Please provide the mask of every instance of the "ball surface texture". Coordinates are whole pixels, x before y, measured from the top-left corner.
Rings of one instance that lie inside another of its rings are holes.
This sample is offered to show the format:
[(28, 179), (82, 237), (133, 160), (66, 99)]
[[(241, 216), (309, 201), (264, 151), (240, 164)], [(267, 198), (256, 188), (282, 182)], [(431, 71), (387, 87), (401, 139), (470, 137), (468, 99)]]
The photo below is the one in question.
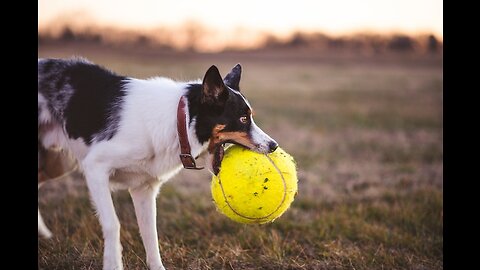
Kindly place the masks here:
[(273, 221), (284, 213), (290, 206), (297, 192), (297, 179), (296, 166), (293, 157), (279, 147), (272, 153), (266, 155), (251, 151), (241, 146), (233, 145), (225, 150), (225, 154), (221, 164), (221, 169), (217, 176), (212, 176), (211, 189), (212, 195), (218, 211), (237, 222), (250, 224), (254, 223), (261, 224)]

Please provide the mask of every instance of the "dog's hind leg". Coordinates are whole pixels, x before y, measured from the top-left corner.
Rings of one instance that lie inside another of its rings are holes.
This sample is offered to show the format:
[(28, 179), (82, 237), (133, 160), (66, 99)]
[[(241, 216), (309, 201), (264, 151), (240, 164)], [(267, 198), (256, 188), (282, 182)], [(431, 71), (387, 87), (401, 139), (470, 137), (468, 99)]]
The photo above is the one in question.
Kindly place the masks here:
[(153, 180), (156, 182), (151, 182), (134, 189), (130, 189), (129, 191), (131, 195), (134, 206), (138, 224), (146, 253), (147, 264), (148, 264), (150, 270), (163, 270), (165, 269), (162, 263), (159, 249), (156, 222), (156, 197), (160, 187), (160, 183)]
[[(39, 190), (41, 186), (46, 179), (45, 176), (40, 170), (45, 159), (44, 151), (39, 142), (38, 155), (38, 171), (39, 169), (38, 176), (38, 188)], [(44, 237), (45, 238), (51, 238), (52, 234), (50, 230), (47, 227), (44, 222), (38, 207), (38, 233)]]
[(44, 222), (39, 210), (38, 208), (38, 230), (39, 234), (43, 236), (44, 238), (48, 238), (47, 239), (52, 237), (52, 233), (51, 232), (47, 227)]
[[(38, 147), (38, 190), (42, 185), (42, 184), (53, 179), (64, 178), (60, 175), (65, 173), (65, 169), (64, 163), (61, 157), (62, 157), (60, 152), (49, 151), (42, 146), (39, 140)], [(51, 238), (52, 234), (45, 224), (38, 208), (38, 233), (42, 236), (46, 238)]]
[[(45, 238), (50, 238), (52, 237), (52, 233), (51, 232), (47, 227), (44, 222), (38, 207), (38, 233), (41, 235)], [(40, 182), (38, 185), (38, 188), (40, 188), (41, 184)]]

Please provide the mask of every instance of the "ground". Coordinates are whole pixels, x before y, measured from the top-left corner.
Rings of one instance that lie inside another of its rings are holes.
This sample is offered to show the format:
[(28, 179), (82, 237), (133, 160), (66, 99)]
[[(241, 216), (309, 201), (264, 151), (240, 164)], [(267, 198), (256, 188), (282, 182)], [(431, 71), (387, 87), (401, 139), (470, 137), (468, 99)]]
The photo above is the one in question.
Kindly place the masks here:
[[(200, 54), (186, 53), (180, 54), (83, 46), (39, 46), (39, 57), (67, 57), (78, 54), (121, 74), (143, 78), (160, 75), (182, 80), (201, 79), (209, 66), (215, 63), (224, 75), (239, 61), (243, 67), (241, 89), (254, 107), (256, 123), (295, 158), (298, 164), (299, 192), (290, 209), (271, 225), (246, 225), (234, 223), (216, 211), (210, 192), (210, 175), (204, 171), (183, 171), (163, 186), (157, 201), (159, 241), (162, 258), (167, 269), (443, 269), (443, 65), (441, 55), (406, 54), (361, 56), (316, 54), (312, 52), (267, 52)], [(46, 223), (55, 236), (49, 240), (39, 239), (38, 258), (40, 269), (100, 269), (102, 261), (102, 242), (101, 229), (90, 203), (84, 180), (76, 174), (68, 180), (47, 183), (39, 191), (39, 205)], [(114, 201), (122, 228), (123, 261), (126, 269), (146, 269), (145, 256), (130, 197), (125, 190), (114, 194)]]

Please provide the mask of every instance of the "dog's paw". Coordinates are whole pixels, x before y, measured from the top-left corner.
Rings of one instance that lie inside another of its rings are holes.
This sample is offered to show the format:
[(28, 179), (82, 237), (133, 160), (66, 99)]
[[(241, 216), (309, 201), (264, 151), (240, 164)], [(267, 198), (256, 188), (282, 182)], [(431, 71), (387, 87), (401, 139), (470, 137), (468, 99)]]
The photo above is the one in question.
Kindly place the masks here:
[(114, 266), (104, 265), (103, 270), (123, 270), (123, 265), (118, 265)]
[(153, 265), (149, 267), (149, 270), (165, 270), (166, 268), (162, 265)]
[(119, 260), (112, 258), (113, 259), (105, 258), (104, 259), (103, 270), (124, 270), (123, 265), (120, 258), (120, 260)]

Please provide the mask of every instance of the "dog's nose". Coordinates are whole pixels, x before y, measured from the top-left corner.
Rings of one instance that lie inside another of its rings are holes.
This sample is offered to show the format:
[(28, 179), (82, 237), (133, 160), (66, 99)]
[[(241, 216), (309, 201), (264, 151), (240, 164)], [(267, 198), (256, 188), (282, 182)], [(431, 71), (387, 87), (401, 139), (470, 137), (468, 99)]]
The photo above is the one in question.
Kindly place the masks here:
[(269, 146), (269, 152), (271, 153), (275, 151), (278, 147), (278, 143), (274, 141), (271, 141), (268, 146)]

